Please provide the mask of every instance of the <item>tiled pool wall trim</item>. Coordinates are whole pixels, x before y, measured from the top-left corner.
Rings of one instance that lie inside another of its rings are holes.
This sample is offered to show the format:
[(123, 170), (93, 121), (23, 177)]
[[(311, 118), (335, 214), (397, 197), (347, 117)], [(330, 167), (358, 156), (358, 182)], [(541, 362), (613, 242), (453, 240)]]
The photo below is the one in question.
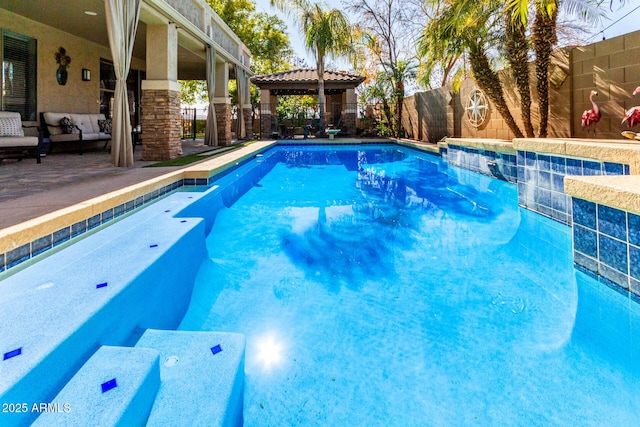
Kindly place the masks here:
[(519, 205), (568, 225), (572, 224), (571, 197), (564, 193), (564, 176), (569, 175), (630, 175), (630, 165), (564, 156), (560, 156), (524, 151), (517, 151), (517, 155), (482, 149), (449, 144), (447, 148), (441, 148), (440, 154), (447, 159), (449, 164), (504, 180), (518, 185), (518, 201)]
[(449, 164), (507, 181), (513, 183), (517, 183), (517, 167), (515, 154), (504, 153), (488, 150), (455, 145), (449, 145), (445, 151), (441, 150), (441, 155), (445, 156)]
[(570, 226), (572, 221), (571, 196), (564, 194), (564, 176), (569, 175), (587, 176), (604, 175), (629, 175), (630, 171), (629, 165), (619, 163), (605, 162), (594, 160), (552, 155), (525, 151), (517, 151), (517, 167), (518, 201), (519, 205), (542, 214)]
[(54, 248), (99, 226), (117, 218), (174, 191), (183, 186), (206, 186), (220, 177), (217, 175), (208, 179), (181, 179), (128, 201), (98, 214), (75, 223), (70, 226), (64, 227), (50, 234), (46, 235), (5, 253), (0, 253), (0, 273), (12, 268), (46, 251)]
[(637, 299), (640, 295), (640, 215), (577, 198), (573, 198), (573, 227), (574, 261), (579, 269), (615, 289), (624, 293), (629, 293)]

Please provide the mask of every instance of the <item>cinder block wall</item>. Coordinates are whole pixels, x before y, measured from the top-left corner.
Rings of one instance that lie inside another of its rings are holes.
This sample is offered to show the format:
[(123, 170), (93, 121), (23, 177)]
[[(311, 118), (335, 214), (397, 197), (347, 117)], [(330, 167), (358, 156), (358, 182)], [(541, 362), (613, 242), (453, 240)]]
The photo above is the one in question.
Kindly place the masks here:
[[(583, 138), (593, 138), (593, 130), (588, 135), (581, 125), (581, 118), (583, 111), (590, 109), (589, 94), (592, 89), (599, 93), (594, 99), (601, 109), (602, 117), (596, 128), (595, 138), (622, 138), (620, 132), (628, 128), (620, 123), (626, 110), (640, 103), (640, 97), (632, 98), (631, 93), (640, 83), (640, 30), (629, 34), (598, 42), (582, 47), (566, 47), (555, 51), (550, 69), (550, 107), (548, 129), (548, 136), (560, 138), (572, 137)], [(408, 135), (415, 139), (434, 142), (444, 136), (489, 138), (510, 140), (515, 137), (490, 101), (486, 120), (478, 129), (471, 125), (467, 117), (467, 98), (476, 86), (471, 78), (464, 80), (458, 94), (445, 87), (432, 91), (418, 93), (405, 100), (405, 116), (403, 123)], [(499, 74), (509, 108), (518, 125), (523, 130), (519, 96), (509, 70), (501, 70)], [(530, 69), (532, 105), (531, 117), (536, 137), (539, 130), (539, 109), (536, 89), (535, 66), (532, 62)], [(448, 97), (442, 97), (442, 93), (449, 93), (450, 102), (441, 102)]]
[(403, 126), (409, 138), (423, 141), (436, 142), (446, 136), (454, 134), (454, 119), (453, 92), (449, 86), (445, 86), (432, 91), (416, 93), (412, 96), (405, 99), (403, 105)]
[(572, 119), (575, 137), (584, 137), (588, 135), (581, 126), (581, 115), (584, 110), (590, 109), (589, 95), (591, 90), (595, 90), (599, 93), (594, 99), (599, 106), (603, 117), (596, 126), (596, 138), (620, 138), (620, 132), (628, 128), (621, 124), (625, 111), (635, 105), (640, 105), (640, 99), (631, 97), (632, 92), (640, 83), (640, 30), (632, 33), (591, 44), (583, 47), (577, 47), (572, 50), (572, 71), (574, 78), (572, 97), (573, 110)]

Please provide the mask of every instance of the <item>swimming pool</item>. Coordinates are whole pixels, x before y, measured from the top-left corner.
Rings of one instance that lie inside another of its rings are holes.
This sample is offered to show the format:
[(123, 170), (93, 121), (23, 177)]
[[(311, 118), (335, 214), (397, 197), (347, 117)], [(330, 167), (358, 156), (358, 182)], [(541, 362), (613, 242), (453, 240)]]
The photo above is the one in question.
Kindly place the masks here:
[[(0, 402), (16, 404), (33, 395), (48, 403), (82, 365), (89, 365), (99, 345), (152, 348), (167, 344), (170, 358), (160, 352), (160, 376), (165, 383), (167, 372), (189, 362), (178, 350), (194, 337), (186, 331), (220, 331), (245, 334), (243, 418), (246, 426), (313, 425), (638, 425), (638, 304), (573, 268), (570, 228), (517, 206), (516, 185), (447, 165), (441, 158), (396, 145), (278, 146), (227, 172), (210, 186), (194, 192), (176, 192), (58, 251), (3, 280), (0, 302)], [(190, 410), (211, 411), (220, 399), (213, 387), (225, 377), (208, 369), (180, 381), (178, 399), (165, 402), (173, 414), (160, 413), (150, 425), (172, 425), (189, 419)], [(234, 350), (244, 348), (244, 339), (232, 343), (213, 341), (203, 348), (207, 363), (217, 365)], [(88, 387), (81, 383), (79, 396), (62, 402), (79, 411)], [(133, 375), (125, 354), (117, 384)], [(154, 355), (147, 351), (136, 363), (152, 367)], [(145, 328), (180, 330), (147, 336)], [(197, 400), (195, 389), (203, 391), (207, 400)], [(86, 405), (89, 414), (104, 407)], [(2, 411), (0, 423), (13, 421)], [(66, 414), (54, 414), (61, 423)]]
[(638, 304), (573, 269), (570, 228), (518, 207), (515, 185), (453, 167), (437, 157), (396, 146), (365, 146), (354, 148), (325, 146), (321, 147), (279, 147), (259, 158), (262, 172), (251, 179), (256, 185), (236, 185), (224, 203), (212, 202), (205, 216), (216, 217), (206, 242), (209, 254), (198, 270), (191, 304), (179, 328), (242, 332), (247, 338), (244, 417), (247, 425), (633, 425), (640, 420), (638, 368)]

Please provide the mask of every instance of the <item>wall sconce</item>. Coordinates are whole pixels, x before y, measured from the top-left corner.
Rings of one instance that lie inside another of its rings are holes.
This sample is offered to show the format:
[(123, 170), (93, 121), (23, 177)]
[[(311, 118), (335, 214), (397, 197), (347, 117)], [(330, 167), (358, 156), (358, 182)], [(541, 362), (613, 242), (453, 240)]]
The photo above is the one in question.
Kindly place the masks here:
[(82, 81), (90, 81), (91, 79), (91, 71), (88, 69), (84, 69), (83, 67), (82, 72)]

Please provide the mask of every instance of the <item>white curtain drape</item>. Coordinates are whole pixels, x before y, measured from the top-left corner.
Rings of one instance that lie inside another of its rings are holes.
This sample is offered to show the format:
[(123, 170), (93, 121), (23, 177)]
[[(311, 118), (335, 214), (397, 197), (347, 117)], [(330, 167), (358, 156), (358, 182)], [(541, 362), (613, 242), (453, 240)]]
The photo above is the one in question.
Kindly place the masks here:
[(237, 113), (236, 136), (237, 139), (245, 139), (246, 135), (245, 124), (244, 120), (243, 107), (245, 98), (246, 74), (244, 70), (236, 64), (235, 69), (236, 76), (237, 94), (238, 104)]
[(113, 60), (116, 79), (112, 117), (112, 136), (111, 155), (113, 165), (117, 167), (128, 167), (134, 164), (129, 105), (127, 93), (126, 79), (129, 72), (134, 43), (139, 19), (141, 0), (104, 0), (108, 35)]
[(215, 84), (215, 63), (216, 53), (215, 48), (211, 46), (207, 46), (206, 63), (206, 79), (209, 102), (205, 132), (205, 144), (209, 146), (218, 146), (217, 123), (214, 106)]

